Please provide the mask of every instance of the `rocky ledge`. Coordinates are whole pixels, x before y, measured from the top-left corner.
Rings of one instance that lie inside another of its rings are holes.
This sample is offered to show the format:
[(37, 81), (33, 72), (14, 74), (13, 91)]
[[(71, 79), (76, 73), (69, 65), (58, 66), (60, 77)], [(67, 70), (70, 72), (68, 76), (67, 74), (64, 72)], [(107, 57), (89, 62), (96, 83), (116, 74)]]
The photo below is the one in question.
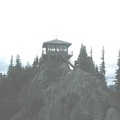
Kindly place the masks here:
[(109, 91), (105, 85), (98, 79), (94, 76), (93, 76), (89, 73), (87, 73), (78, 68), (73, 69), (75, 70), (70, 70), (69, 66), (66, 64), (61, 65), (58, 69), (52, 69), (44, 70), (37, 74), (35, 78), (31, 80), (30, 81), (22, 90), (19, 94), (17, 99), (20, 105), (21, 105), (21, 109), (14, 115), (9, 119), (11, 120), (120, 120), (120, 107), (115, 98)]

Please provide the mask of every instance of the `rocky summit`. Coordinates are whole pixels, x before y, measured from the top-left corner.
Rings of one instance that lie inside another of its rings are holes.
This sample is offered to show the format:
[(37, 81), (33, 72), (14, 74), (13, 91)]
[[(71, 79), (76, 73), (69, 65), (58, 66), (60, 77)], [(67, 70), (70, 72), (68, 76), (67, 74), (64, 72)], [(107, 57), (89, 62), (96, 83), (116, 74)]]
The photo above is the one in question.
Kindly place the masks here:
[(98, 79), (94, 76), (93, 76), (89, 73), (87, 73), (78, 68), (73, 69), (75, 70), (70, 70), (69, 66), (66, 64), (62, 64), (59, 68), (55, 69), (45, 69), (43, 70), (35, 76), (35, 78), (30, 80), (23, 88), (19, 93), (16, 99), (17, 103), (15, 103), (20, 105), (19, 110), (18, 110), (11, 116), (10, 116), (9, 120), (120, 120), (120, 107), (115, 98), (109, 91), (107, 87)]

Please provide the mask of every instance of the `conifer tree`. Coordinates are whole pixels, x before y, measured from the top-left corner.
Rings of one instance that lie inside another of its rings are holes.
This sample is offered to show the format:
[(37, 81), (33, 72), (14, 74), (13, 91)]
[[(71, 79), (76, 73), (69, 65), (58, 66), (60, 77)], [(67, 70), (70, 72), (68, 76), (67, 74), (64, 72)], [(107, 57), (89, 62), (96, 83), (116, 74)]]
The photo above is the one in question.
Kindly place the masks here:
[(87, 59), (88, 61), (87, 56), (88, 58), (86, 50), (86, 46), (85, 46), (82, 44), (81, 46), (80, 53), (78, 57), (78, 60), (79, 66), (82, 70), (87, 71), (88, 71), (88, 64), (87, 66), (88, 62)]
[(85, 46), (82, 44), (81, 46), (80, 53), (78, 57), (78, 59), (79, 67), (83, 70), (92, 74), (95, 75), (95, 66), (93, 61), (92, 52), (92, 47), (91, 49), (90, 56), (87, 55), (86, 46)]
[(105, 84), (106, 82), (105, 79), (106, 81), (105, 75), (106, 71), (105, 70), (105, 62), (104, 57), (105, 53), (104, 46), (102, 50), (102, 55), (101, 59), (102, 61), (99, 67), (99, 79), (103, 81)]
[(34, 60), (33, 64), (33, 68), (37, 69), (38, 65), (38, 60), (39, 62), (38, 57), (37, 55), (36, 58)]
[(2, 78), (3, 77), (2, 73), (0, 73), (0, 82)]
[(100, 74), (99, 76), (99, 70), (97, 65), (96, 64), (95, 71), (95, 76), (99, 79)]
[(27, 66), (26, 64), (24, 74), (26, 80), (29, 80), (31, 77), (31, 66), (29, 62), (27, 62)]
[(119, 50), (118, 63), (117, 61), (118, 69), (116, 71), (116, 80), (117, 78), (116, 83), (116, 94), (118, 99), (120, 100), (120, 50)]
[(89, 72), (93, 75), (95, 75), (95, 66), (92, 55), (93, 51), (92, 53), (92, 48), (91, 46), (90, 57), (88, 57), (88, 72)]
[(13, 84), (15, 89), (16, 89), (16, 92), (20, 92), (18, 91), (22, 88), (24, 79), (23, 78), (24, 74), (23, 76), (24, 72), (22, 66), (21, 60), (19, 55), (16, 56), (14, 71), (14, 80)]
[(39, 71), (41, 71), (44, 67), (44, 62), (42, 58), (41, 57), (39, 58), (38, 67)]
[(14, 71), (13, 60), (13, 55), (11, 55), (10, 64), (8, 68), (7, 74), (9, 78), (12, 77)]
[(91, 46), (90, 55), (91, 59), (93, 57), (92, 53), (93, 55), (93, 51)]
[(32, 71), (31, 72), (33, 73), (31, 73), (33, 77), (35, 76), (38, 71), (39, 64), (39, 60), (37, 55), (36, 58), (35, 57), (32, 65)]
[(16, 56), (16, 61), (15, 70), (16, 74), (22, 73), (21, 72), (22, 68), (22, 65), (21, 60), (19, 55)]

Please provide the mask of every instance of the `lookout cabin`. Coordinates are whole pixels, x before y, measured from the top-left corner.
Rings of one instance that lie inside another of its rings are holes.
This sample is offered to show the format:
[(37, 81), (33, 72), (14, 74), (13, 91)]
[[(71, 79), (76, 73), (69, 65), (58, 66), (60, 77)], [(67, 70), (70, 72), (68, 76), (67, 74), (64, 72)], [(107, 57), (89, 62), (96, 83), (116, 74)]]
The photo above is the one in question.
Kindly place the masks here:
[(68, 49), (71, 45), (71, 43), (64, 41), (56, 39), (54, 40), (48, 41), (43, 43), (42, 48), (42, 58), (44, 62), (45, 66), (54, 67), (60, 67), (58, 66), (64, 63), (68, 63), (69, 64), (73, 67), (74, 67), (69, 61), (69, 59), (73, 56), (73, 52), (72, 51), (68, 51)]

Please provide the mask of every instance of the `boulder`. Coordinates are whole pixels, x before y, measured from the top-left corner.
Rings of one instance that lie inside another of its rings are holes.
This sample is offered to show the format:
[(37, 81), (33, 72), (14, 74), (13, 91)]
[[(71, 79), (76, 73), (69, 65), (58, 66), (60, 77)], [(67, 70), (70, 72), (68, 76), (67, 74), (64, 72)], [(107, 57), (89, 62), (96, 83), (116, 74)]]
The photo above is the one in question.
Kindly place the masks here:
[(120, 120), (120, 113), (114, 108), (110, 108), (107, 113), (107, 114), (105, 118), (105, 120)]

